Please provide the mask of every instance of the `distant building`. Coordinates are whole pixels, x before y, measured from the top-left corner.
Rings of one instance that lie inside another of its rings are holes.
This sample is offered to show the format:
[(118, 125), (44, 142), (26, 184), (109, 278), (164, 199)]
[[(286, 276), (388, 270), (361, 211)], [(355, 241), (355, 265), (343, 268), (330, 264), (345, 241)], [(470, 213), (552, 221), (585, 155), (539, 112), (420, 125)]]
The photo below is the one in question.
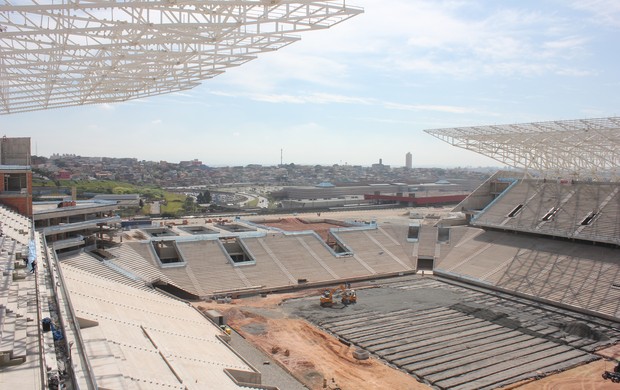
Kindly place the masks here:
[(405, 166), (407, 169), (411, 169), (412, 167), (412, 154), (409, 152), (407, 152), (405, 157), (406, 163), (405, 161)]
[(0, 203), (5, 205), (23, 215), (28, 217), (32, 216), (32, 171), (30, 165), (31, 161), (30, 146), (30, 138), (12, 138), (2, 137), (0, 144)]
[(202, 161), (201, 161), (197, 159), (194, 159), (190, 161), (181, 161), (180, 160), (179, 165), (183, 167), (188, 167), (192, 166), (194, 167), (198, 166), (202, 166)]
[(372, 164), (371, 169), (379, 171), (389, 170), (390, 166), (388, 165), (384, 165), (381, 158), (380, 158), (378, 163)]

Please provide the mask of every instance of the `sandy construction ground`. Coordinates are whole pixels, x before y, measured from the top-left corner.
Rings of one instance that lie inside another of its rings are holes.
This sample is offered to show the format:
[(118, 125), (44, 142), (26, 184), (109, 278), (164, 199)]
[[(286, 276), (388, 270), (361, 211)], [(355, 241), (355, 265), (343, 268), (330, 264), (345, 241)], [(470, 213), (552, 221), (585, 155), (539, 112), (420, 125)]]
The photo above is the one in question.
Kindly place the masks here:
[[(264, 352), (269, 355), (301, 382), (311, 389), (323, 389), (326, 382), (328, 389), (339, 388), (345, 390), (376, 389), (431, 389), (428, 385), (418, 382), (414, 377), (391, 367), (372, 357), (368, 360), (360, 361), (352, 357), (353, 348), (342, 343), (331, 335), (317, 328), (305, 320), (290, 317), (280, 304), (287, 299), (319, 295), (319, 289), (282, 294), (272, 294), (265, 297), (254, 297), (235, 300), (230, 304), (202, 303), (196, 304), (199, 308), (217, 310), (225, 315), (230, 326)], [(613, 390), (620, 389), (620, 385), (604, 379), (600, 375), (606, 370), (613, 370), (614, 364), (611, 359), (620, 359), (620, 344), (599, 352), (603, 359), (533, 381), (520, 382), (503, 388), (507, 389), (532, 390), (543, 389), (588, 389)]]
[(604, 380), (601, 375), (605, 371), (613, 370), (614, 365), (611, 361), (600, 360), (534, 381), (517, 384), (503, 388), (505, 390), (513, 389), (518, 390), (616, 390), (620, 389), (620, 384), (614, 383), (609, 380)]
[(430, 387), (419, 382), (411, 376), (392, 368), (373, 358), (360, 361), (352, 356), (353, 349), (340, 342), (334, 337), (320, 330), (302, 319), (288, 318), (278, 306), (282, 300), (305, 295), (317, 295), (316, 290), (296, 293), (270, 295), (266, 298), (255, 297), (235, 301), (231, 304), (201, 303), (196, 306), (208, 309), (214, 309), (226, 315), (228, 324), (244, 337), (273, 358), (301, 382), (311, 389), (322, 389), (326, 380), (328, 388), (339, 388), (343, 390), (376, 389), (399, 389), (406, 390), (429, 389)]
[(307, 220), (303, 220), (299, 218), (281, 218), (279, 219), (275, 219), (261, 223), (263, 225), (278, 228), (287, 231), (296, 231), (296, 232), (308, 230), (313, 230), (325, 241), (327, 241), (329, 229), (343, 227), (339, 225), (323, 222), (316, 222), (310, 219)]

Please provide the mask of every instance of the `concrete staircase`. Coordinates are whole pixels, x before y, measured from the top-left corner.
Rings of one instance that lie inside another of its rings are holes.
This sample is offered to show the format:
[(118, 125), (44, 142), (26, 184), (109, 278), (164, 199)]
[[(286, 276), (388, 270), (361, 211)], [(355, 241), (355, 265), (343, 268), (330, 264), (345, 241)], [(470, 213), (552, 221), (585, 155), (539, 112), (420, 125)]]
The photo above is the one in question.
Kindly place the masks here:
[(35, 292), (35, 280), (33, 275), (27, 273), (23, 259), (16, 259), (14, 250), (16, 246), (14, 240), (5, 238), (0, 249), (0, 268), (1, 272), (0, 281), (0, 366), (15, 365), (26, 362), (28, 333), (28, 323), (36, 319), (36, 300), (33, 296)]

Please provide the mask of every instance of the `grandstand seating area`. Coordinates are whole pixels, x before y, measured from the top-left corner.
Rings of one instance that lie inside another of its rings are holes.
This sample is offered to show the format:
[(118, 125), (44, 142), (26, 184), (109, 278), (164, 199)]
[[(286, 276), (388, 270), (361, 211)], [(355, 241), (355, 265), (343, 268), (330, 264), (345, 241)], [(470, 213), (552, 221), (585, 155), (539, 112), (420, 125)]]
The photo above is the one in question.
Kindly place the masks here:
[[(0, 384), (9, 388), (23, 388), (36, 389), (41, 388), (40, 373), (42, 365), (51, 364), (50, 369), (54, 369), (55, 359), (51, 334), (40, 334), (38, 322), (41, 316), (49, 316), (49, 311), (46, 305), (40, 307), (39, 302), (47, 302), (47, 286), (45, 277), (37, 278), (26, 265), (30, 235), (29, 221), (26, 217), (0, 206), (0, 222), (2, 222), (2, 234), (0, 238), (0, 368), (3, 374)], [(40, 257), (42, 240), (39, 234), (35, 234), (33, 238), (38, 259)], [(51, 345), (51, 353), (43, 347)], [(45, 272), (40, 265), (37, 272)]]
[(227, 255), (224, 249), (218, 240), (201, 240), (199, 241), (180, 242), (177, 244), (187, 264), (188, 271), (193, 274), (204, 291), (215, 291), (228, 288), (231, 289), (242, 289), (250, 286), (248, 282), (243, 278), (242, 274), (233, 271)]
[(345, 242), (357, 250), (354, 256), (340, 256), (333, 252), (317, 234), (310, 232), (292, 234), (281, 232), (264, 234), (260, 237), (251, 236), (239, 237), (239, 242), (251, 255), (254, 260), (246, 264), (238, 263), (233, 265), (225, 250), (218, 240), (179, 240), (176, 244), (185, 264), (178, 267), (160, 268), (147, 241), (129, 242), (108, 251), (115, 257), (109, 261), (146, 283), (158, 280), (174, 285), (196, 296), (205, 297), (220, 293), (266, 288), (283, 288), (308, 283), (327, 283), (347, 279), (408, 271), (415, 272), (415, 258), (412, 253), (413, 245), (406, 242), (406, 227), (401, 225), (378, 229), (339, 230), (336, 234), (342, 235)]
[(352, 231), (340, 230), (337, 234), (338, 238), (346, 243), (348, 247), (352, 249), (354, 257), (365, 264), (376, 273), (385, 273), (411, 271), (415, 269), (415, 264), (410, 255), (406, 253), (402, 248), (402, 244), (389, 239), (385, 232), (378, 229), (372, 230), (350, 230)]
[(421, 225), (419, 232), (419, 237), (415, 253), (416, 253), (418, 258), (422, 257), (431, 258), (435, 258), (437, 249), (437, 228), (431, 225)]
[(476, 226), (495, 228), (585, 240), (620, 245), (620, 186), (614, 183), (562, 181), (554, 181), (528, 179), (517, 181), (474, 218), (472, 224)]
[(451, 228), (457, 234), (451, 234), (451, 244), (441, 247), (441, 253), (436, 264), (437, 271), (476, 281), (509, 291), (566, 305), (597, 313), (605, 316), (620, 318), (620, 288), (617, 284), (620, 280), (620, 263), (617, 259), (618, 250), (612, 247), (596, 246), (585, 243), (565, 241), (542, 237), (523, 236), (499, 231), (486, 231), (482, 229), (470, 227)]
[(334, 273), (336, 279), (347, 277), (359, 277), (368, 274), (368, 270), (358, 261), (354, 258), (349, 256), (342, 256), (338, 257), (333, 255), (327, 248), (325, 244), (320, 238), (315, 235), (299, 235), (295, 237), (301, 244), (303, 248), (319, 261), (320, 259), (320, 264), (331, 271), (330, 274)]
[[(61, 262), (62, 271), (69, 290), (76, 315), (86, 325), (82, 327), (81, 333), (99, 388), (121, 389), (156, 388), (196, 389), (201, 388), (234, 389), (241, 388), (226, 374), (225, 370), (238, 370), (260, 376), (254, 369), (236, 354), (219, 338), (221, 331), (208, 323), (200, 313), (188, 304), (139, 285), (129, 278), (102, 276), (103, 266), (94, 266), (93, 260), (100, 263), (98, 259), (77, 256), (71, 261), (65, 260)], [(93, 263), (85, 267), (84, 262)]]
[[(609, 244), (618, 232), (619, 199), (617, 187), (604, 183), (567, 183), (518, 180), (479, 214), (474, 222), (477, 226), (438, 227), (436, 219), (421, 220), (416, 232), (416, 240), (408, 240), (409, 222), (373, 224), (369, 226), (331, 229), (330, 236), (349, 253), (336, 253), (314, 232), (264, 232), (226, 236), (225, 240), (235, 239), (251, 260), (234, 262), (218, 238), (189, 239), (182, 237), (173, 240), (183, 262), (176, 267), (161, 267), (149, 240), (129, 241), (98, 252), (79, 250), (62, 254), (60, 264), (77, 318), (84, 347), (99, 385), (105, 388), (138, 388), (147, 384), (152, 387), (183, 388), (175, 372), (199, 383), (216, 383), (224, 389), (235, 384), (223, 369), (254, 373), (253, 369), (231, 352), (216, 338), (217, 328), (206, 327), (202, 316), (186, 304), (153, 289), (153, 285), (169, 285), (197, 297), (210, 297), (228, 293), (272, 290), (314, 283), (340, 283), (343, 279), (370, 278), (418, 271), (418, 258), (431, 258), (436, 274), (474, 282), (504, 291), (578, 309), (611, 319), (620, 318), (620, 264), (617, 260), (617, 248), (612, 245), (592, 245), (589, 240)], [(51, 316), (46, 305), (39, 305), (45, 312), (37, 313), (36, 296), (43, 303), (49, 299), (46, 293), (52, 287), (45, 277), (38, 281), (20, 268), (19, 253), (26, 254), (29, 232), (27, 219), (12, 215), (3, 219), (4, 234), (0, 239), (0, 267), (3, 271), (0, 289), (0, 326), (2, 358), (8, 372), (19, 363), (28, 364), (31, 351), (38, 358), (39, 345), (45, 346), (43, 365), (57, 367), (51, 334), (39, 332), (37, 318)], [(38, 232), (35, 236), (39, 253), (45, 245)], [(592, 211), (596, 213), (584, 225), (580, 216)], [(219, 352), (195, 353), (197, 344), (200, 349)], [(39, 370), (41, 365), (33, 360), (32, 370)], [(222, 365), (220, 353), (230, 357)], [(568, 240), (577, 237), (591, 237), (587, 240)], [(77, 371), (88, 368), (76, 364)], [(545, 220), (551, 209), (554, 214)]]

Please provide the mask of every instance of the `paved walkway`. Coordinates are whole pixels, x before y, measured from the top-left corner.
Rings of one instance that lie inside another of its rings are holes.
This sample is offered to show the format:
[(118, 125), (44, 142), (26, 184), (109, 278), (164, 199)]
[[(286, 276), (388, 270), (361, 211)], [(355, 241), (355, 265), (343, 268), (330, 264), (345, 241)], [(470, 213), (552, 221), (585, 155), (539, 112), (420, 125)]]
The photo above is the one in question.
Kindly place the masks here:
[[(277, 364), (275, 361), (252, 345), (246, 340), (233, 330), (231, 337), (231, 347), (236, 351), (262, 374), (262, 385), (276, 386), (282, 390), (307, 390), (308, 388), (304, 386)], [(264, 363), (269, 361), (269, 365)]]

